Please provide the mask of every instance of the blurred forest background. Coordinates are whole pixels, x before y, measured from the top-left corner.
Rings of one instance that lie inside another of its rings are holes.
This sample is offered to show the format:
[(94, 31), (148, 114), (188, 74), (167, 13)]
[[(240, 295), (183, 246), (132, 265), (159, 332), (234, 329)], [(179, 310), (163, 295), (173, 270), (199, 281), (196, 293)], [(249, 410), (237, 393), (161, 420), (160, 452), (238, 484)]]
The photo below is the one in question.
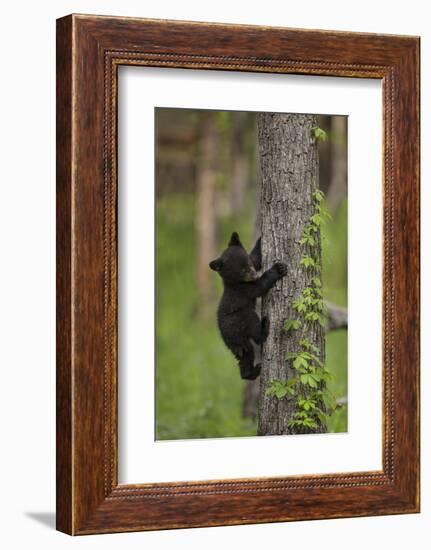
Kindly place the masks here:
[[(255, 385), (240, 379), (236, 360), (225, 347), (218, 332), (216, 321), (216, 310), (222, 291), (221, 279), (208, 268), (209, 261), (217, 257), (226, 246), (232, 231), (238, 231), (245, 246), (250, 250), (259, 234), (259, 164), (255, 113), (245, 112), (157, 108), (155, 112), (156, 148), (156, 439), (182, 439), (256, 435)], [(322, 247), (324, 299), (338, 306), (347, 307), (347, 116), (319, 116), (319, 126), (327, 133), (327, 140), (319, 142), (319, 172), (320, 188), (326, 193), (327, 207), (333, 218), (322, 229)], [(328, 432), (342, 432), (347, 430), (347, 329), (329, 330), (326, 335), (326, 363), (336, 379), (328, 385), (341, 405), (330, 419)]]

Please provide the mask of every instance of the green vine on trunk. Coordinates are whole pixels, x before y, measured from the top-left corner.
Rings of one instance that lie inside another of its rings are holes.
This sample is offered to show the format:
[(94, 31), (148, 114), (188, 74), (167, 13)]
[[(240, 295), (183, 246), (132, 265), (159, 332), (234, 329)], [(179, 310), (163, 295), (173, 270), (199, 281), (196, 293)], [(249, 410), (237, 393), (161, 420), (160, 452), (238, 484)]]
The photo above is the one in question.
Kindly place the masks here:
[[(327, 382), (334, 378), (319, 356), (320, 350), (306, 338), (302, 338), (299, 343), (299, 350), (287, 353), (286, 358), (294, 372), (294, 376), (287, 380), (271, 380), (266, 391), (266, 395), (272, 395), (279, 400), (287, 398), (294, 401), (294, 413), (292, 419), (288, 422), (289, 427), (297, 433), (304, 433), (311, 432), (322, 426), (326, 427), (328, 417), (333, 413), (337, 406), (335, 398), (327, 387)], [(312, 275), (310, 283), (293, 303), (293, 308), (298, 314), (296, 319), (287, 319), (284, 324), (284, 331), (288, 333), (317, 323), (324, 327), (327, 322), (328, 312), (323, 300), (323, 296), (321, 276), (321, 262), (317, 252), (319, 243), (318, 235), (322, 225), (326, 220), (331, 218), (324, 205), (325, 194), (320, 190), (315, 190), (312, 195), (313, 201), (313, 212), (303, 230), (300, 243), (305, 248), (299, 264)]]

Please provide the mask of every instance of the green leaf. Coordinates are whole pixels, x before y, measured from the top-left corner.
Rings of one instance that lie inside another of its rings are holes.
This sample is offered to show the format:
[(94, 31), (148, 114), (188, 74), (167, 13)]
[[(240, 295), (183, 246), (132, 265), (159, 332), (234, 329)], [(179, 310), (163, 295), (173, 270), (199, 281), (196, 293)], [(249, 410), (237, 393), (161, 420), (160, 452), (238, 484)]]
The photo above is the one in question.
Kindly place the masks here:
[(316, 266), (315, 265), (315, 260), (310, 256), (306, 255), (302, 257), (300, 261), (300, 264), (305, 266), (307, 268)]
[(328, 371), (324, 371), (322, 374), (322, 379), (326, 382), (335, 380), (333, 374)]
[(301, 300), (295, 300), (297, 301), (293, 301), (292, 305), (294, 309), (301, 313), (301, 312), (305, 312), (307, 308), (306, 307), (305, 303)]
[(312, 195), (315, 200), (320, 203), (321, 202), (324, 200), (325, 196), (324, 192), (322, 190), (318, 189), (316, 189), (313, 193)]
[(299, 343), (303, 348), (308, 349), (310, 347), (310, 343), (308, 339), (309, 338), (302, 338)]
[(318, 381), (315, 376), (309, 373), (304, 373), (306, 374), (301, 374), (300, 379), (303, 384), (308, 385), (314, 388), (317, 388), (318, 382)]
[(318, 321), (319, 319), (319, 314), (313, 311), (311, 311), (307, 313), (306, 312), (305, 319), (308, 321)]
[(292, 367), (293, 366), (294, 369), (299, 369), (302, 367), (306, 368), (309, 366), (308, 362), (305, 358), (300, 355), (294, 359)]
[[(316, 355), (309, 352), (301, 352), (303, 353), (299, 354), (307, 360), (312, 360), (316, 362), (320, 367), (324, 367), (324, 366), (320, 359)], [(313, 346), (314, 350), (312, 350), (317, 352), (315, 353), (320, 353), (320, 350), (315, 346)], [(311, 349), (311, 344), (310, 347)]]
[(322, 225), (323, 219), (321, 215), (322, 214), (316, 213), (310, 217), (310, 220), (314, 226), (319, 227)]
[(318, 142), (319, 141), (323, 141), (323, 142), (327, 140), (327, 134), (322, 128), (318, 127), (313, 127), (311, 130), (311, 134), (314, 139)]
[(333, 219), (331, 215), (326, 209), (322, 208), (321, 211), (322, 216), (326, 218), (327, 220), (332, 221), (332, 219)]
[(291, 330), (298, 330), (301, 326), (302, 325), (301, 321), (293, 319), (289, 319), (284, 322), (284, 332), (287, 333)]
[(315, 376), (310, 374), (309, 376), (308, 385), (309, 385), (314, 388), (317, 388), (319, 380)]
[(299, 427), (303, 425), (303, 421), (301, 420), (293, 420), (295, 419), (288, 421), (288, 427), (293, 428)]
[(278, 380), (271, 380), (271, 381), (266, 391), (266, 395), (273, 395), (277, 397), (278, 399), (282, 399), (286, 394), (287, 392), (282, 382)]
[(319, 383), (323, 381), (324, 380), (324, 376), (322, 372), (319, 372), (319, 369), (315, 369), (311, 375), (316, 383)]
[(307, 244), (313, 247), (316, 243), (314, 238), (311, 234), (307, 234), (302, 237), (300, 241), (300, 244)]
[(306, 411), (311, 411), (315, 409), (316, 407), (316, 403), (314, 400), (310, 399), (299, 399), (298, 402), (299, 407), (305, 410)]
[(316, 346), (315, 345), (310, 343), (309, 348), (310, 349), (313, 351), (314, 351), (314, 353), (318, 354), (320, 353), (320, 349)]
[(289, 393), (289, 395), (294, 396), (295, 394), (295, 388), (293, 387), (286, 387), (287, 393)]
[(292, 396), (295, 394), (295, 386), (297, 382), (294, 378), (288, 381), (271, 380), (265, 392), (266, 395), (270, 396), (274, 396), (280, 400), (284, 398), (288, 394)]
[(304, 420), (304, 424), (306, 427), (313, 428), (317, 428), (318, 425), (317, 424), (315, 421), (309, 418), (307, 418)]
[(279, 400), (283, 398), (287, 395), (288, 392), (286, 387), (281, 387), (281, 386), (276, 388), (274, 393), (275, 395)]
[(303, 373), (305, 374), (301, 374), (300, 379), (302, 384), (309, 385), (309, 381), (310, 377), (309, 373)]

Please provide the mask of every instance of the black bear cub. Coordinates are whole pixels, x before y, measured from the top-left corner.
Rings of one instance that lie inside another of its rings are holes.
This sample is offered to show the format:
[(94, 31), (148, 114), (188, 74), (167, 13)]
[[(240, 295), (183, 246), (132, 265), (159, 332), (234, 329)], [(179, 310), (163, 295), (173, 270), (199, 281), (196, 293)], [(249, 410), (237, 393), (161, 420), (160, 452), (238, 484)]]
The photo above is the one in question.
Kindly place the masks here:
[(232, 352), (239, 362), (241, 378), (253, 381), (260, 373), (260, 365), (254, 365), (254, 351), (251, 339), (260, 346), (266, 339), (269, 332), (269, 318), (263, 317), (261, 321), (255, 310), (256, 299), (269, 291), (277, 281), (287, 274), (287, 266), (283, 263), (276, 263), (259, 277), (256, 272), (262, 268), (261, 245), (260, 237), (249, 255), (241, 243), (238, 233), (233, 232), (227, 248), (220, 257), (210, 262), (209, 266), (221, 276), (224, 286), (224, 290), (217, 312), (219, 330), (226, 345)]

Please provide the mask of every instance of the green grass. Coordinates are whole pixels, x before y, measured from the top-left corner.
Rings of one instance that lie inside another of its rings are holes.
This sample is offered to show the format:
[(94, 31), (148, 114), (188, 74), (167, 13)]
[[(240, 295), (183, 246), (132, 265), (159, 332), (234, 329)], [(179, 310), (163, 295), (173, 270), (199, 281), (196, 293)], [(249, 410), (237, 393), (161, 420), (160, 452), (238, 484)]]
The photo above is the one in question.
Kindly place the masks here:
[[(215, 319), (216, 302), (214, 305), (214, 317), (204, 321), (198, 314), (198, 296), (194, 281), (195, 253), (194, 203), (192, 197), (185, 195), (172, 195), (157, 201), (157, 283), (156, 394), (156, 439), (194, 438), (255, 435), (255, 426), (241, 417), (241, 401), (243, 382), (239, 377), (235, 361), (220, 339)], [(223, 240), (227, 240), (228, 222), (220, 228)]]
[[(198, 313), (199, 306), (194, 277), (195, 261), (195, 205), (192, 195), (171, 194), (157, 200), (156, 245), (157, 310), (156, 315), (156, 439), (178, 439), (247, 436), (256, 435), (256, 424), (242, 417), (242, 401), (244, 382), (240, 379), (235, 360), (222, 342), (216, 326), (215, 312), (221, 288), (218, 278), (214, 277), (217, 290), (213, 307), (214, 315), (205, 321)], [(346, 234), (346, 209), (344, 204), (333, 221), (329, 223), (325, 230), (328, 241), (324, 248), (323, 278), (328, 299), (343, 306), (347, 300)], [(327, 336), (327, 364), (336, 377), (332, 389), (337, 397), (346, 396), (347, 388), (346, 362), (347, 358), (347, 331), (336, 331)], [(252, 247), (251, 205), (241, 216), (235, 216), (235, 220), (223, 218), (218, 227), (220, 243), (226, 242), (232, 230), (238, 230), (246, 246)], [(329, 427), (331, 431), (346, 431), (347, 412), (345, 407), (334, 414)]]
[[(324, 297), (329, 301), (340, 306), (347, 306), (347, 198), (341, 204), (332, 220), (324, 225), (322, 233), (322, 254)], [(334, 376), (335, 380), (328, 385), (334, 395), (338, 398), (347, 396), (347, 330), (337, 330), (326, 334), (326, 362), (327, 366)], [(336, 411), (330, 418), (328, 424), (328, 430), (332, 432), (342, 432), (347, 431), (347, 405)]]

